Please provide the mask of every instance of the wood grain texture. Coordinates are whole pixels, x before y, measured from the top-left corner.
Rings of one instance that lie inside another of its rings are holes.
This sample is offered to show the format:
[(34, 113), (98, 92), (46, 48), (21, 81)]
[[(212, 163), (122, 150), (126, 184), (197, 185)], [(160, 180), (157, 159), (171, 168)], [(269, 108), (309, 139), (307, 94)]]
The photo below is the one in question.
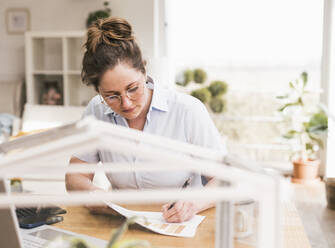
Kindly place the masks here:
[[(214, 247), (215, 219), (215, 209), (210, 209), (200, 214), (207, 216), (202, 223), (198, 226), (197, 232), (194, 238), (188, 238), (174, 237), (156, 234), (138, 225), (132, 225), (122, 238), (141, 239), (150, 241), (153, 246), (162, 248), (181, 247)], [(108, 240), (111, 234), (112, 230), (120, 226), (124, 220), (124, 218), (120, 216), (94, 215), (90, 214), (87, 209), (80, 207), (66, 207), (68, 212), (64, 217), (64, 221), (55, 225), (56, 226), (71, 231), (96, 237), (102, 239)], [(160, 206), (148, 206), (122, 205), (125, 207), (133, 210), (152, 211), (160, 211)]]
[[(215, 208), (202, 212), (201, 215), (207, 216), (199, 226), (195, 237), (191, 238), (186, 238), (167, 236), (154, 233), (138, 225), (132, 225), (122, 238), (141, 239), (150, 241), (155, 247), (165, 248), (194, 247), (205, 247), (207, 248), (214, 247), (215, 237)], [(113, 230), (119, 226), (124, 220), (124, 218), (120, 216), (96, 215), (90, 214), (86, 208), (82, 207), (66, 207), (68, 212), (64, 217), (64, 221), (53, 226), (55, 226), (67, 230), (96, 237), (101, 239), (108, 240)], [(289, 221), (285, 221), (283, 226), (284, 230), (284, 238), (285, 248), (294, 248), (298, 247), (309, 248), (309, 243), (296, 210), (295, 207), (286, 207), (285, 216)], [(122, 205), (125, 207), (133, 210), (152, 211), (160, 211), (160, 206), (154, 205)], [(250, 243), (247, 238), (241, 241), (235, 240), (235, 248), (249, 248), (254, 247), (255, 241), (254, 239)]]
[(294, 185), (294, 197), (296, 206), (312, 248), (335, 248), (335, 211), (331, 210), (326, 207), (327, 205), (325, 191), (325, 186), (323, 182), (318, 182), (313, 184), (307, 185)]

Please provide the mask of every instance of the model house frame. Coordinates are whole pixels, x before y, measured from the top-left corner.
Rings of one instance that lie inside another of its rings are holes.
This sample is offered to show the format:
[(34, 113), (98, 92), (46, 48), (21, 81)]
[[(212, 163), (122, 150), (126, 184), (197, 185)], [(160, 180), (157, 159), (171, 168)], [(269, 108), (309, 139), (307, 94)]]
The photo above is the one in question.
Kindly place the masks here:
[[(250, 162), (240, 160), (229, 155), (225, 156), (220, 152), (131, 129), (107, 123), (90, 118), (81, 121), (44, 132), (20, 138), (0, 145), (0, 150), (3, 154), (0, 158), (0, 177), (4, 179), (29, 173), (44, 174), (56, 173), (63, 174), (67, 173), (104, 171), (109, 173), (143, 171), (176, 171), (185, 170), (207, 176), (214, 177), (220, 182), (218, 186), (182, 190), (176, 189), (124, 190), (97, 193), (82, 192), (60, 195), (36, 195), (25, 193), (17, 195), (0, 193), (0, 208), (7, 208), (13, 204), (17, 206), (31, 206), (45, 203), (52, 204), (72, 205), (101, 203), (101, 200), (106, 199), (116, 203), (136, 204), (141, 203), (160, 203), (177, 200), (217, 201), (217, 207), (216, 240), (215, 244), (216, 248), (228, 248), (233, 247), (233, 224), (234, 202), (242, 199), (251, 198), (257, 201), (259, 209), (257, 247), (262, 248), (282, 248), (281, 213), (280, 204), (283, 193), (282, 180), (279, 176), (269, 175), (265, 173)], [(102, 165), (90, 164), (80, 164), (69, 166), (66, 161), (75, 153), (95, 150), (101, 149), (135, 156), (146, 161), (134, 164), (124, 163), (118, 163), (119, 166), (112, 166), (116, 163), (106, 163)]]

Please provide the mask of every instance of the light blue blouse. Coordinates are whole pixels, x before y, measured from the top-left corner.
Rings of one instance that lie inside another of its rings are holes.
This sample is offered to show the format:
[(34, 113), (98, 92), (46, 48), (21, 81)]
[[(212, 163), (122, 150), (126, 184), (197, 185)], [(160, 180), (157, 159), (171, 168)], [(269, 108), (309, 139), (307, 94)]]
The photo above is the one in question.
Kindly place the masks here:
[[(197, 99), (191, 96), (163, 88), (159, 84), (155, 84), (148, 82), (147, 87), (153, 91), (153, 95), (152, 100), (143, 131), (149, 133), (213, 149), (220, 151), (224, 156), (226, 153), (226, 149), (221, 136), (215, 126), (209, 115), (205, 106)], [(190, 186), (202, 186), (200, 175), (194, 175), (186, 171), (178, 172), (144, 172), (122, 173), (108, 173), (106, 174), (112, 185), (113, 189), (134, 189), (172, 187), (181, 187), (188, 178), (192, 176)], [(110, 108), (101, 102), (100, 96), (95, 96), (89, 103), (82, 117), (90, 115), (94, 115), (97, 119), (119, 125), (128, 127), (126, 119), (116, 113)], [(134, 156), (115, 153), (114, 151), (99, 150), (91, 153), (77, 154), (74, 156), (89, 163), (106, 162), (128, 162), (136, 164), (138, 160)]]

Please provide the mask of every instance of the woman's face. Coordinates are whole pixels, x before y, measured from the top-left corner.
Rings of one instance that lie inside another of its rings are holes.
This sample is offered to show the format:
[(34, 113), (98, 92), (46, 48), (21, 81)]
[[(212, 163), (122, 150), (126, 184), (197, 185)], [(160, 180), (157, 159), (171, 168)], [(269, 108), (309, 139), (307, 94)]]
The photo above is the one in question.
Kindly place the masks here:
[(142, 113), (146, 111), (147, 101), (149, 100), (148, 95), (147, 88), (145, 87), (146, 81), (146, 75), (139, 71), (123, 63), (120, 63), (113, 68), (106, 71), (102, 76), (100, 82), (99, 88), (99, 92), (105, 101), (113, 110), (113, 111), (122, 116), (128, 120), (132, 120), (137, 118)]

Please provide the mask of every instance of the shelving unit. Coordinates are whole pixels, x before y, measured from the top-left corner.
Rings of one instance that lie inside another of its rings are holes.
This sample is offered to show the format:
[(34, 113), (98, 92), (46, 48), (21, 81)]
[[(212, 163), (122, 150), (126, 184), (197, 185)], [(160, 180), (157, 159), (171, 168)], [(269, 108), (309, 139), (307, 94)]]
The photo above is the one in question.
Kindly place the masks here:
[(85, 106), (91, 98), (97, 94), (93, 88), (85, 85), (81, 82), (81, 63), (84, 52), (83, 47), (85, 40), (85, 31), (68, 31), (64, 32), (27, 32), (25, 35), (25, 54), (27, 93), (27, 102), (33, 104), (41, 104), (42, 93), (47, 83), (56, 82), (62, 96), (61, 105), (70, 106)]

